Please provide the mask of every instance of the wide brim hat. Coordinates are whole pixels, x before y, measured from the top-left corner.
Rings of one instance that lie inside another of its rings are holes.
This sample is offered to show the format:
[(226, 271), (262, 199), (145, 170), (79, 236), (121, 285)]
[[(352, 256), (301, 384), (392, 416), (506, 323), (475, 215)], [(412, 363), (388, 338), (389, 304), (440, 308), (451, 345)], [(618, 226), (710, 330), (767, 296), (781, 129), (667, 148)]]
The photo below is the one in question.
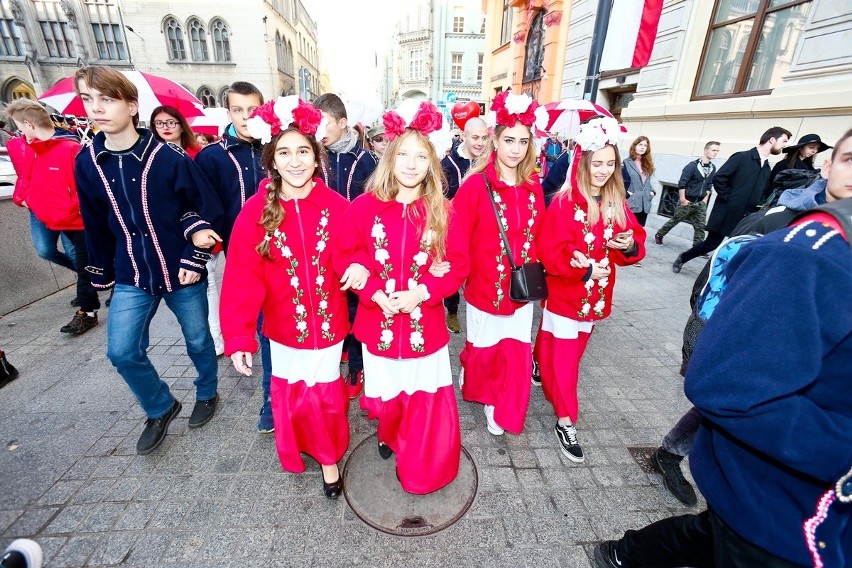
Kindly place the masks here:
[(816, 134), (808, 134), (800, 137), (796, 145), (788, 146), (783, 149), (786, 154), (809, 144), (816, 143), (820, 145), (817, 154), (833, 147), (822, 142), (820, 136)]

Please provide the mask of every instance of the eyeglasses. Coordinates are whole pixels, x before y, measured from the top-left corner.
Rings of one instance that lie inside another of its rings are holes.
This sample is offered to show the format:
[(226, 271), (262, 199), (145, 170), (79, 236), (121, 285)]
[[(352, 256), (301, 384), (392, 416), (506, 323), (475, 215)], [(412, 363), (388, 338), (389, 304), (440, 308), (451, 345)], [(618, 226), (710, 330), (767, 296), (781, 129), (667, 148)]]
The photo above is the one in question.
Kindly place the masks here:
[(164, 128), (162, 127), (174, 128), (180, 125), (179, 121), (175, 120), (171, 120), (161, 121), (153, 121), (153, 125), (157, 128)]
[(377, 136), (370, 139), (375, 143), (381, 143), (384, 141), (384, 137), (382, 136)]

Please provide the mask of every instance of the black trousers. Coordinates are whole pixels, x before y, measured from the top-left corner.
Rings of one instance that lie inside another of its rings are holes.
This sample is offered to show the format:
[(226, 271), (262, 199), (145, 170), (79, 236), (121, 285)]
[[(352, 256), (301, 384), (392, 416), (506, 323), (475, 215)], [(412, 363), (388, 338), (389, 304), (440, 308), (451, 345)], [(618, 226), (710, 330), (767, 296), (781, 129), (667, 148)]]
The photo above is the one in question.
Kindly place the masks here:
[(634, 216), (635, 216), (639, 224), (644, 227), (646, 223), (648, 215), (648, 213), (646, 212), (634, 212)]
[(752, 545), (735, 533), (710, 509), (701, 513), (670, 517), (651, 524), (639, 530), (628, 530), (617, 544), (618, 557), (625, 565), (660, 568), (689, 566), (699, 568), (798, 568), (798, 566)]
[(457, 291), (450, 296), (446, 297), (443, 301), (444, 305), (447, 310), (448, 314), (457, 314), (460, 302), (460, 293), (461, 292)]
[(683, 264), (703, 254), (708, 254), (715, 250), (722, 242), (725, 238), (724, 234), (713, 231), (708, 231), (708, 234), (704, 241), (701, 242), (681, 254), (680, 259)]
[[(345, 340), (344, 347), (347, 351), (349, 356), (348, 365), (350, 374), (363, 370), (362, 343), (355, 338), (354, 333), (350, 333)], [(355, 293), (351, 291), (347, 291), (348, 312), (350, 324), (354, 324), (356, 314), (359, 302), (359, 296)]]
[(88, 264), (88, 256), (85, 239), (84, 231), (61, 231), (65, 236), (71, 240), (75, 250), (75, 267), (77, 275), (76, 292), (77, 298), (80, 303), (80, 310), (90, 312), (97, 310), (100, 306), (98, 295), (91, 282), (91, 274), (84, 269)]

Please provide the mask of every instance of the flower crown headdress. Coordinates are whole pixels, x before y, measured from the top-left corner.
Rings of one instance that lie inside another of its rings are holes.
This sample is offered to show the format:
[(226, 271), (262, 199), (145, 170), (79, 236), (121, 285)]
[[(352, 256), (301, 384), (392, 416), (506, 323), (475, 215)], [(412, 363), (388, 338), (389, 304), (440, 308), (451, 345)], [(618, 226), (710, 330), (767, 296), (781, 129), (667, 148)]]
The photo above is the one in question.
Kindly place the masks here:
[(246, 125), (250, 135), (265, 144), (271, 141), (272, 137), (294, 125), (304, 135), (309, 135), (319, 140), (326, 136), (327, 118), (323, 117), (321, 111), (311, 104), (303, 101), (296, 95), (291, 96), (281, 97), (274, 101), (269, 101), (254, 110), (247, 121)]
[(515, 126), (518, 122), (532, 129), (534, 127), (540, 131), (544, 131), (548, 125), (549, 116), (545, 108), (539, 104), (526, 94), (515, 94), (508, 91), (503, 91), (494, 97), (490, 111), (485, 117), (486, 124), (491, 128), (497, 125), (505, 126), (510, 128)]
[(404, 133), (406, 129), (416, 130), (427, 137), (440, 155), (452, 145), (452, 135), (444, 120), (444, 116), (433, 103), (426, 101), (418, 101), (406, 98), (396, 109), (386, 111), (382, 117), (385, 136), (391, 141)]
[(597, 151), (608, 145), (615, 146), (617, 151), (617, 146), (626, 133), (624, 127), (616, 119), (609, 117), (598, 117), (590, 120), (580, 126), (579, 133), (574, 137), (575, 148), (570, 170), (571, 174), (568, 178), (573, 188), (577, 187), (576, 174), (580, 159), (584, 151)]

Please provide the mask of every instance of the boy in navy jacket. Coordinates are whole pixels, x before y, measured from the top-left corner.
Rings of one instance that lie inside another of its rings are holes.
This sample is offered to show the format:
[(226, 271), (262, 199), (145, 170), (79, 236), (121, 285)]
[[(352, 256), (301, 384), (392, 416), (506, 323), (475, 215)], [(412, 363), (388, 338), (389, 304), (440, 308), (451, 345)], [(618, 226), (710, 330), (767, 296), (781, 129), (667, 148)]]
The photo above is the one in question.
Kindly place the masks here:
[[(328, 121), (326, 136), (320, 141), (327, 151), (328, 165), (323, 162), (322, 172), (325, 183), (350, 201), (362, 194), (365, 190), (366, 183), (378, 164), (359, 142), (357, 132), (349, 127), (346, 108), (342, 100), (335, 94), (328, 93), (320, 96), (313, 103)], [(351, 333), (346, 340), (344, 356), (348, 358), (349, 373), (346, 381), (350, 398), (357, 398), (363, 390), (363, 362), (360, 342)], [(353, 324), (358, 305), (358, 296), (350, 291), (348, 295), (349, 321)]]
[(121, 72), (105, 67), (93, 66), (77, 70), (74, 84), (89, 117), (100, 129), (91, 146), (78, 153), (75, 172), (84, 224), (93, 286), (100, 289), (116, 287), (109, 315), (107, 355), (138, 400), (149, 419), (136, 447), (139, 454), (149, 454), (162, 443), (171, 420), (181, 411), (181, 405), (158, 374), (147, 355), (149, 325), (162, 299), (178, 319), (187, 345), (187, 353), (196, 368), (196, 403), (188, 423), (191, 428), (203, 426), (213, 417), (218, 400), (216, 355), (207, 320), (206, 269), (209, 251), (219, 239), (222, 206), (193, 162), (178, 147), (157, 142), (150, 131), (138, 128), (138, 90)]
[[(255, 109), (265, 103), (262, 94), (256, 86), (248, 82), (239, 81), (232, 84), (227, 92), (225, 102), (230, 122), (221, 141), (207, 146), (196, 157), (196, 163), (209, 180), (224, 205), (225, 217), (222, 236), (226, 255), (232, 229), (238, 215), (246, 201), (258, 191), (260, 183), (266, 176), (262, 163), (263, 146), (259, 140), (254, 139), (248, 131), (247, 120)], [(263, 400), (257, 427), (260, 433), (272, 433), (274, 429), (272, 417), (270, 388), (271, 382), (271, 357), (269, 340), (262, 333), (263, 317), (261, 313), (257, 329), (261, 353)]]

